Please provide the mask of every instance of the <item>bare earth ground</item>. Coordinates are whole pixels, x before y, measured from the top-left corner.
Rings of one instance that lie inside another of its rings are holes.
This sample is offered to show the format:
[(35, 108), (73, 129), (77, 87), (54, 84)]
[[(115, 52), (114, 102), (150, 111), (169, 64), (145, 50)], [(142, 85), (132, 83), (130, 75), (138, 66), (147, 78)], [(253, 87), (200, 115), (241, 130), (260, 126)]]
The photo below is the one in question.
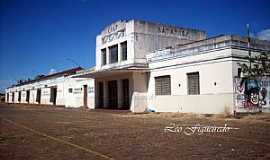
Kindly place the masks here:
[[(89, 110), (57, 108), (41, 106), (19, 106), (0, 104), (0, 160), (13, 159), (20, 159), (35, 160), (42, 159), (46, 160), (71, 159), (138, 159), (167, 159), (171, 160), (176, 159), (260, 159), (270, 159), (270, 114), (265, 114), (249, 116), (240, 119), (226, 118), (219, 116), (206, 117), (201, 115), (174, 113), (137, 114), (121, 111), (103, 110), (87, 111)], [(228, 126), (239, 128), (238, 130), (231, 130), (226, 133), (205, 133), (201, 135), (196, 134), (188, 136), (182, 133), (178, 133), (164, 132), (164, 128), (171, 123), (184, 126), (193, 126), (197, 124), (206, 125), (224, 126), (225, 122)]]

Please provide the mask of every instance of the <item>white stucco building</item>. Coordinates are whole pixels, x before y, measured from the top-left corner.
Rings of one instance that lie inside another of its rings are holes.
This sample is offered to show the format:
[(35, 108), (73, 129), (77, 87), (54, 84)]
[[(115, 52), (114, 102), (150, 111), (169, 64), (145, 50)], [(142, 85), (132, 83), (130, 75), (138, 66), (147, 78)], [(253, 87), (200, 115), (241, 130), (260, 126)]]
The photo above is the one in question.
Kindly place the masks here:
[(94, 80), (87, 78), (71, 78), (83, 69), (79, 67), (44, 76), (37, 79), (24, 82), (6, 89), (6, 102), (11, 103), (33, 104), (52, 105), (71, 107), (79, 107), (86, 106), (84, 107), (94, 108)]
[[(268, 53), (270, 50), (270, 42), (252, 39), (250, 47), (248, 47), (247, 38), (238, 36), (226, 35), (211, 38), (207, 38), (204, 31), (138, 20), (131, 20), (127, 21), (118, 21), (106, 27), (96, 38), (96, 65), (94, 69), (84, 70), (66, 78), (65, 89), (69, 88), (69, 86), (84, 86), (91, 87), (88, 97), (87, 106), (91, 108), (125, 109), (135, 112), (143, 112), (150, 108), (158, 112), (182, 112), (205, 113), (222, 113), (226, 111), (231, 113), (236, 112), (244, 112), (250, 110), (247, 106), (242, 90), (238, 92), (243, 83), (239, 86), (238, 81), (241, 74), (241, 70), (238, 63), (248, 63), (247, 57), (250, 51), (252, 56), (262, 53)], [(257, 98), (263, 111), (269, 111), (270, 107), (270, 85), (269, 78), (265, 78), (261, 83), (258, 92)], [(63, 100), (59, 99), (57, 104), (68, 106), (81, 106), (83, 101), (81, 96), (70, 94), (65, 90), (63, 96)], [(14, 87), (7, 90), (9, 97), (14, 93), (16, 98), (17, 91)], [(260, 90), (266, 89), (267, 94), (263, 94), (262, 99)]]

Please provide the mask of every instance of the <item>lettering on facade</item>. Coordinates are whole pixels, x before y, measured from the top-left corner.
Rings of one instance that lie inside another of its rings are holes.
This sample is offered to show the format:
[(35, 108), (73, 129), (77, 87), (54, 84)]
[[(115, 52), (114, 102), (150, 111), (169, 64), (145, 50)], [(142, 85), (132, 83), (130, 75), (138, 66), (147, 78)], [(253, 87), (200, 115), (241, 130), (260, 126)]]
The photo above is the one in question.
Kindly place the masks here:
[(102, 44), (104, 44), (123, 37), (125, 36), (125, 30), (120, 30), (122, 31), (118, 31), (113, 33), (109, 35), (107, 35), (103, 37), (102, 38)]
[(50, 95), (49, 91), (43, 91), (42, 94), (44, 96), (49, 96)]
[(82, 88), (74, 88), (74, 90), (73, 94), (81, 94), (82, 90)]
[(125, 22), (120, 21), (118, 22), (117, 22), (111, 25), (106, 28), (105, 29), (102, 33), (102, 44), (104, 44), (120, 38), (125, 36)]
[(174, 27), (172, 27), (160, 26), (158, 29), (159, 32), (163, 34), (170, 35), (177, 35), (182, 37), (186, 37), (190, 34), (189, 33), (187, 30)]

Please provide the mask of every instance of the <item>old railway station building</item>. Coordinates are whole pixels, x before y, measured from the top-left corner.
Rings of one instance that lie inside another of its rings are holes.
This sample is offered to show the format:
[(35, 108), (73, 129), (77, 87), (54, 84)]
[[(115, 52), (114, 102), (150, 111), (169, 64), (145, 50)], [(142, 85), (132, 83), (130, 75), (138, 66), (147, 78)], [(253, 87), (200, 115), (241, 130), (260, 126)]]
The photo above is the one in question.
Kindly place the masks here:
[[(9, 103), (25, 103), (63, 105), (67, 107), (78, 107), (83, 106), (93, 109), (99, 108), (110, 109), (122, 109), (129, 110), (133, 112), (143, 112), (150, 109), (159, 112), (179, 112), (206, 113), (211, 114), (229, 112), (254, 112), (261, 111), (265, 112), (270, 111), (270, 81), (269, 77), (264, 77), (251, 81), (243, 81), (241, 78), (241, 69), (238, 63), (248, 63), (247, 57), (250, 51), (253, 57), (261, 53), (269, 53), (270, 49), (270, 42), (256, 39), (252, 39), (249, 47), (248, 44), (248, 38), (234, 35), (223, 35), (207, 38), (205, 31), (174, 26), (138, 20), (130, 20), (128, 21), (118, 21), (106, 27), (102, 31), (96, 38), (96, 65), (90, 69), (77, 68), (57, 73), (53, 75), (48, 75), (43, 78), (12, 86), (6, 90), (6, 101)], [(256, 92), (252, 93), (252, 102), (246, 95), (250, 89), (256, 88)]]

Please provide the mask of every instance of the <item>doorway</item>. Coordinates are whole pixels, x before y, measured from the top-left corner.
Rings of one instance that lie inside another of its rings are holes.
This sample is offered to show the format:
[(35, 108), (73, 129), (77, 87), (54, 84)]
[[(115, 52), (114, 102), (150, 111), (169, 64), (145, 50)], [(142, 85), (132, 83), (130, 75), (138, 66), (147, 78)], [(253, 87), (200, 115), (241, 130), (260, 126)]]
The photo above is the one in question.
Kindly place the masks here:
[(12, 102), (14, 102), (15, 95), (13, 91), (12, 96)]
[(39, 105), (41, 102), (41, 89), (37, 89), (36, 101)]
[(87, 104), (88, 93), (87, 89), (87, 85), (83, 85), (84, 90), (83, 88), (84, 91), (84, 95), (83, 99), (84, 107), (85, 107), (89, 106)]
[(18, 94), (18, 102), (21, 102), (21, 91), (19, 91)]
[(98, 85), (98, 106), (99, 108), (103, 108), (104, 106), (104, 86), (103, 82), (99, 82)]
[(29, 103), (30, 99), (30, 90), (27, 90), (26, 93), (26, 102)]
[(50, 96), (50, 102), (52, 102), (54, 106), (55, 104), (56, 106), (57, 92), (57, 87), (51, 87), (50, 91), (51, 89)]
[(118, 98), (117, 85), (117, 81), (115, 80), (111, 81), (109, 81), (108, 84), (108, 101), (109, 99), (108, 103), (109, 101), (108, 106), (109, 104), (108, 108), (115, 109), (117, 109), (118, 103)]

